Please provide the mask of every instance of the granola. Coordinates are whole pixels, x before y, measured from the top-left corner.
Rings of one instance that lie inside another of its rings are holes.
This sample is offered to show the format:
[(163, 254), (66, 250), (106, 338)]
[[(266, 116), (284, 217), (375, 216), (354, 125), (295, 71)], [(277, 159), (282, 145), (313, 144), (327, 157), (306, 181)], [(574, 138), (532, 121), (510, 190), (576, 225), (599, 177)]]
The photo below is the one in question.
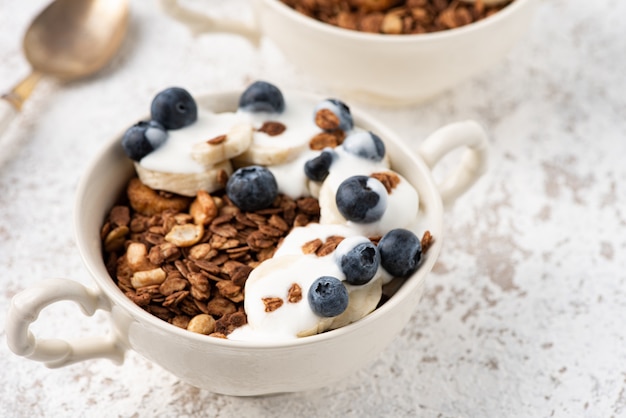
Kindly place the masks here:
[(483, 19), (501, 10), (515, 0), (498, 5), (487, 5), (481, 0), (477, 0), (472, 4), (467, 3), (456, 0), (280, 0), (285, 4), (297, 11), (314, 19), (336, 26), (347, 29), (365, 32), (385, 34), (416, 34), (434, 32), (457, 28)]
[(381, 182), (384, 186), (388, 194), (392, 193), (393, 189), (400, 183), (400, 179), (398, 175), (390, 171), (385, 172), (381, 172), (371, 173), (371, 177), (375, 178)]
[[(305, 225), (319, 220), (319, 205), (315, 199), (305, 198), (294, 200), (280, 194), (272, 207), (255, 212), (243, 212), (233, 204), (223, 192), (212, 194), (200, 190), (193, 201), (174, 195), (155, 192), (133, 179), (128, 183), (127, 192), (128, 200), (113, 207), (110, 211), (101, 232), (107, 269), (121, 290), (134, 302), (150, 313), (178, 327), (204, 334), (218, 336), (228, 335), (233, 329), (246, 323), (243, 307), (243, 288), (250, 272), (261, 262), (271, 257), (282, 239), (295, 225)], [(290, 296), (290, 302), (301, 298), (301, 292), (295, 287)], [(275, 308), (277, 301), (271, 301), (268, 305)]]

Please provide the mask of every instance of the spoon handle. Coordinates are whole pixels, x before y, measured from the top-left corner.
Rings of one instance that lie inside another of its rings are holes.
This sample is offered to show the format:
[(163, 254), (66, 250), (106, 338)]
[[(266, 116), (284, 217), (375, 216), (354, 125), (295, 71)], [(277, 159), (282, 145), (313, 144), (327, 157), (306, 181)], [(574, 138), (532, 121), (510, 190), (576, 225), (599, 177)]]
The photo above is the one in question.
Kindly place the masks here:
[(10, 92), (2, 95), (0, 99), (0, 135), (2, 135), (8, 128), (12, 121), (22, 109), (23, 104), (32, 93), (42, 75), (40, 72), (32, 71), (29, 75), (13, 87)]

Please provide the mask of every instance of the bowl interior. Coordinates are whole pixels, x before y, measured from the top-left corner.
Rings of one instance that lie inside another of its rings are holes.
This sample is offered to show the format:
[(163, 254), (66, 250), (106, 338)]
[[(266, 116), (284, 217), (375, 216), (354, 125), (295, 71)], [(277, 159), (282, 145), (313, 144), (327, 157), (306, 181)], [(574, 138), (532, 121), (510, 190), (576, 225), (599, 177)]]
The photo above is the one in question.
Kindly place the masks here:
[[(343, 328), (308, 337), (282, 343), (237, 341), (210, 338), (181, 329), (157, 318), (136, 305), (122, 293), (108, 274), (102, 256), (100, 230), (107, 213), (123, 193), (127, 182), (134, 174), (133, 165), (124, 153), (120, 144), (121, 134), (111, 139), (87, 169), (78, 187), (75, 205), (75, 233), (79, 249), (85, 264), (100, 288), (114, 304), (120, 306), (135, 319), (161, 328), (182, 338), (201, 341), (205, 344), (244, 346), (292, 346), (325, 339), (350, 332), (352, 328), (366, 326), (370, 322), (396, 308), (404, 300), (421, 291), (425, 277), (432, 268), (441, 249), (442, 219), (443, 210), (440, 196), (428, 168), (420, 158), (398, 139), (396, 135), (367, 114), (351, 108), (356, 125), (377, 133), (384, 141), (394, 170), (400, 173), (417, 189), (420, 199), (420, 216), (414, 232), (420, 237), (428, 229), (435, 239), (433, 246), (429, 249), (416, 273), (405, 281), (393, 297), (372, 313), (360, 320)], [(215, 112), (235, 111), (241, 91), (197, 96), (196, 100), (199, 106)], [(323, 99), (316, 96), (306, 95), (317, 101)]]

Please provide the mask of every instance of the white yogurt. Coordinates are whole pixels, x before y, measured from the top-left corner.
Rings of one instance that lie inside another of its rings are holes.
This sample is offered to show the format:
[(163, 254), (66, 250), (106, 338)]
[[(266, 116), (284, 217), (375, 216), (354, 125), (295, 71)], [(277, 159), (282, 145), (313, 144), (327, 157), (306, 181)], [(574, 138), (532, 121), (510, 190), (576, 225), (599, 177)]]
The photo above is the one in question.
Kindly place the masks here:
[(308, 160), (316, 157), (320, 153), (317, 151), (313, 151), (306, 147), (296, 159), (282, 164), (270, 166), (268, 168), (274, 176), (278, 186), (279, 192), (284, 194), (293, 199), (311, 195), (309, 188), (309, 181), (304, 171), (304, 165)]
[(321, 210), (320, 223), (325, 224), (344, 224), (356, 230), (359, 234), (367, 236), (382, 235), (393, 228), (406, 228), (411, 226), (418, 214), (419, 200), (417, 192), (411, 184), (402, 176), (396, 173), (401, 181), (387, 196), (387, 207), (381, 219), (371, 223), (358, 223), (346, 220), (338, 210), (335, 200), (336, 193), (341, 183), (346, 179), (355, 175), (363, 175), (368, 176), (374, 173), (390, 171), (388, 159), (377, 162), (358, 157), (345, 151), (341, 146), (335, 149), (338, 156), (332, 163), (328, 177), (322, 183), (319, 193), (319, 202)]
[(194, 144), (212, 139), (220, 135), (226, 135), (239, 120), (239, 116), (233, 112), (216, 114), (199, 108), (197, 121), (185, 128), (168, 131), (168, 138), (161, 146), (141, 159), (140, 163), (142, 167), (154, 171), (170, 173), (199, 173), (208, 169), (192, 158), (191, 149)]
[[(335, 253), (320, 257), (313, 254), (306, 254), (302, 252), (301, 244), (316, 238), (324, 240), (330, 235), (353, 234), (352, 230), (339, 225), (330, 225), (323, 227), (318, 224), (311, 224), (305, 227), (296, 228), (290, 233), (273, 258), (265, 261), (252, 271), (246, 283), (244, 306), (249, 323), (238, 328), (228, 335), (228, 339), (253, 341), (294, 339), (302, 336), (311, 335), (358, 320), (373, 310), (378, 302), (383, 279), (386, 274), (380, 266), (372, 281), (362, 286), (355, 286), (345, 283), (350, 299), (350, 308), (337, 317), (327, 318), (319, 316), (313, 312), (308, 302), (307, 296), (312, 283), (321, 276), (332, 276), (345, 282), (345, 276), (341, 270)], [(273, 311), (267, 312), (264, 298), (279, 298), (283, 303)], [(295, 284), (300, 287), (301, 299), (295, 302), (289, 302), (289, 291)], [(366, 241), (365, 237), (347, 237), (351, 244)]]
[(319, 127), (315, 124), (313, 117), (313, 106), (310, 100), (295, 96), (284, 95), (286, 106), (282, 113), (257, 112), (252, 112), (241, 109), (237, 110), (237, 116), (243, 121), (251, 123), (255, 129), (259, 129), (264, 123), (269, 121), (282, 123), (287, 129), (279, 135), (271, 136), (263, 132), (255, 131), (251, 147), (259, 147), (280, 150), (297, 148), (298, 149), (308, 149), (309, 140), (321, 131)]

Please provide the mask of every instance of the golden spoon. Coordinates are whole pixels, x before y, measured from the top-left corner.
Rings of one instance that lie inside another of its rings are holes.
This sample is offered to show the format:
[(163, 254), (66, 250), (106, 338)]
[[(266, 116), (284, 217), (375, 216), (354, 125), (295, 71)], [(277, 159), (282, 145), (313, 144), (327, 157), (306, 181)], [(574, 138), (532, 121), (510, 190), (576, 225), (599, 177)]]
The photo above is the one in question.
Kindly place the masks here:
[(12, 119), (16, 116), (42, 76), (47, 75), (66, 81), (77, 79), (92, 74), (103, 67), (117, 51), (125, 35), (129, 18), (128, 0), (55, 0), (36, 17), (27, 30), (23, 40), (23, 51), (31, 67), (31, 73), (0, 99), (0, 134), (5, 130)]

